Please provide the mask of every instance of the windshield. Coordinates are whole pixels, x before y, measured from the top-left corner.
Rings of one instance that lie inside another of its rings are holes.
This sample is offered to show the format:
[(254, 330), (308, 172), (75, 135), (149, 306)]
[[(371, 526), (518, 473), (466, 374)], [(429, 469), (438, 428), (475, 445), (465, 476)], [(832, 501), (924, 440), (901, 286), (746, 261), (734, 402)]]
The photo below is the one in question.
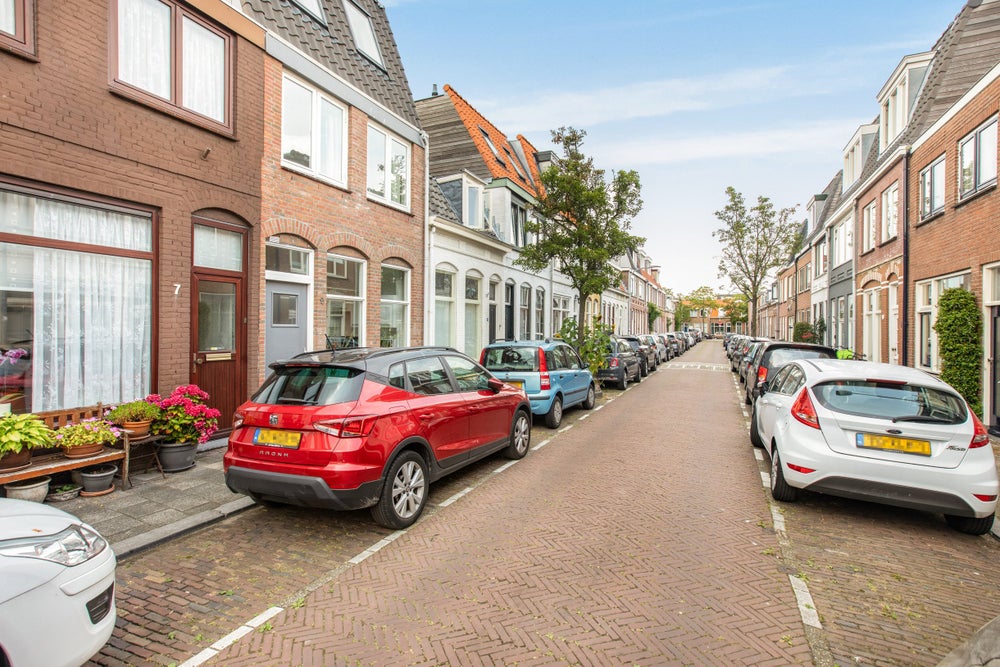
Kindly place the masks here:
[(813, 392), (821, 404), (828, 409), (853, 415), (889, 419), (896, 421), (959, 424), (968, 419), (964, 400), (954, 394), (934, 388), (902, 383), (892, 383), (867, 380), (823, 382), (813, 387)]
[(283, 366), (276, 369), (252, 398), (255, 403), (278, 405), (327, 405), (355, 401), (359, 398), (364, 376), (364, 372), (358, 369), (329, 366)]

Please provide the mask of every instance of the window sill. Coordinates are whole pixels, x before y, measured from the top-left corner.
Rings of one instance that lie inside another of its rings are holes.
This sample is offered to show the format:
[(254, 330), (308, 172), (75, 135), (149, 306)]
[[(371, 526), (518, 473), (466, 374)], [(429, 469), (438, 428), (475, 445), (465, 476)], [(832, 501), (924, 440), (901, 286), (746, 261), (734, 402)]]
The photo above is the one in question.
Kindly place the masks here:
[(348, 193), (352, 192), (350, 188), (346, 185), (326, 178), (322, 176), (293, 164), (282, 161), (280, 164), (281, 168), (285, 170), (309, 179), (323, 185), (338, 189)]
[(413, 215), (409, 206), (403, 206), (385, 199), (370, 195), (367, 196), (368, 201), (375, 203), (411, 216)]
[(994, 191), (997, 187), (997, 182), (993, 181), (992, 183), (981, 187), (976, 191), (967, 194), (954, 204), (954, 208), (956, 210), (970, 202), (990, 192)]
[(876, 247), (880, 248), (884, 247), (892, 243), (898, 239), (898, 235), (893, 235), (893, 236), (880, 242), (880, 244)]
[(863, 257), (872, 253), (877, 249), (873, 247), (873, 248), (868, 249), (863, 251), (859, 253), (859, 257)]
[(927, 216), (918, 220), (915, 227), (919, 227), (931, 222), (941, 217), (945, 214), (945, 208), (940, 209), (940, 210), (933, 212)]
[(117, 96), (168, 116), (180, 122), (196, 126), (228, 139), (235, 141), (235, 131), (233, 127), (217, 122), (181, 107), (138, 90), (113, 81), (109, 91)]

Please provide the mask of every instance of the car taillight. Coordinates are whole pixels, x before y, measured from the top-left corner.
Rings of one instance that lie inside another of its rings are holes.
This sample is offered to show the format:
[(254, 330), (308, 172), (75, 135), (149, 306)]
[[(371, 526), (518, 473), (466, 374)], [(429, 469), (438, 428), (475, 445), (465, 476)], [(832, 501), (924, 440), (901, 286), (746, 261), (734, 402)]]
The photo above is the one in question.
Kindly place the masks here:
[(768, 374), (768, 370), (765, 366), (758, 367), (757, 380), (759, 384), (767, 380), (766, 379)]
[(980, 448), (989, 444), (989, 435), (986, 428), (976, 414), (970, 410), (970, 414), (973, 420), (974, 426), (974, 434), (970, 442), (969, 449)]
[(610, 359), (609, 366), (611, 368), (617, 368), (619, 365), (619, 359), (615, 357)]
[(820, 429), (818, 418), (808, 392), (808, 388), (804, 387), (796, 399), (791, 408), (791, 415), (798, 421), (808, 426), (816, 429)]
[(313, 425), (316, 430), (341, 438), (350, 438), (368, 436), (379, 416), (369, 415), (365, 416), (354, 416), (341, 419), (325, 420), (313, 423)]
[(485, 366), (486, 354), (486, 348), (482, 348), (484, 349), (481, 352), (480, 360), (480, 365), (481, 365)]
[(234, 413), (232, 421), (232, 427), (234, 430), (242, 426), (244, 419), (244, 415), (239, 411)]
[(540, 375), (540, 390), (550, 390), (551, 388), (550, 376), (548, 372), (545, 351), (541, 348), (537, 348), (538, 364)]

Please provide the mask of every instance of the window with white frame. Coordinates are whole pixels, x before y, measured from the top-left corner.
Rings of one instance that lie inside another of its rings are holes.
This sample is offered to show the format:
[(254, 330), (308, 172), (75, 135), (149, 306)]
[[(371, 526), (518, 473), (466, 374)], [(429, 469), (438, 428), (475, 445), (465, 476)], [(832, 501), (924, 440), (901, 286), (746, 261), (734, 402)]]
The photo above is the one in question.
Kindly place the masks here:
[(382, 265), (381, 274), (380, 347), (405, 347), (409, 345), (409, 329), (410, 273), (409, 269), (392, 265)]
[(934, 279), (921, 281), (916, 284), (917, 348), (917, 361), (919, 366), (935, 372), (940, 371), (940, 361), (937, 348), (937, 337), (934, 327), (936, 320), (938, 304), (941, 294), (948, 289), (957, 288), (970, 290), (970, 273), (963, 273)]
[(894, 183), (882, 193), (881, 200), (881, 216), (882, 220), (881, 237), (881, 241), (884, 242), (896, 237), (898, 233), (898, 184)]
[(535, 300), (535, 334), (537, 339), (543, 339), (545, 336), (544, 326), (545, 320), (545, 290), (540, 287), (536, 289)]
[(997, 131), (998, 121), (996, 116), (959, 141), (959, 197), (964, 198), (996, 184), (997, 178)]
[(403, 207), (409, 207), (410, 147), (400, 139), (372, 125), (368, 126), (367, 191), (370, 198)]
[(30, 55), (34, 55), (35, 49), (34, 27), (35, 23), (35, 0), (0, 0), (0, 45)]
[(862, 291), (862, 334), (863, 350), (866, 360), (877, 362), (881, 361), (881, 292), (879, 288)]
[(532, 290), (530, 286), (525, 284), (521, 286), (520, 291), (519, 314), (519, 340), (531, 340), (531, 300)]
[(942, 155), (921, 171), (919, 181), (919, 209), (921, 219), (927, 218), (938, 213), (944, 209), (945, 191), (945, 155)]
[(512, 201), (511, 208), (511, 219), (513, 239), (512, 242), (517, 247), (525, 247), (527, 236), (525, 225), (527, 218), (527, 209), (518, 203)]
[(325, 21), (321, 5), (320, 0), (293, 0), (294, 3), (306, 10), (310, 14), (321, 21)]
[(862, 214), (862, 252), (867, 252), (875, 247), (876, 239), (876, 204), (874, 201), (864, 207)]
[(326, 284), (327, 320), (326, 333), (336, 348), (365, 346), (365, 324), (366, 262), (350, 257), (328, 254)]
[(561, 330), (564, 320), (571, 318), (570, 304), (571, 300), (569, 296), (554, 294), (552, 298), (552, 322), (553, 332), (557, 332)]
[(384, 69), (384, 64), (372, 22), (371, 17), (359, 7), (349, 0), (345, 0), (344, 4), (346, 11), (349, 25), (358, 51), (376, 64)]
[(231, 130), (231, 59), (233, 40), (230, 34), (223, 32), (175, 0), (118, 0), (113, 43), (117, 51), (111, 62), (116, 68), (113, 85), (117, 91), (146, 103), (196, 121), (207, 120), (209, 125)]
[(347, 153), (344, 139), (347, 134), (347, 110), (343, 105), (304, 82), (287, 74), (283, 77), (282, 111), (282, 138), (281, 157), (283, 165), (341, 185), (346, 185), (346, 171)]
[(812, 264), (814, 268), (814, 276), (818, 277), (826, 273), (828, 268), (827, 264), (828, 260), (827, 253), (827, 240), (825, 236), (817, 242), (813, 249), (813, 259)]
[(481, 309), (482, 287), (482, 277), (473, 273), (467, 273), (465, 278), (464, 321), (464, 351), (469, 357), (478, 358), (482, 347), (481, 333), (482, 325)]
[(451, 271), (439, 269), (435, 272), (435, 329), (434, 333), (435, 345), (446, 346), (454, 346), (456, 332), (455, 319), (455, 295), (454, 291), (456, 274)]

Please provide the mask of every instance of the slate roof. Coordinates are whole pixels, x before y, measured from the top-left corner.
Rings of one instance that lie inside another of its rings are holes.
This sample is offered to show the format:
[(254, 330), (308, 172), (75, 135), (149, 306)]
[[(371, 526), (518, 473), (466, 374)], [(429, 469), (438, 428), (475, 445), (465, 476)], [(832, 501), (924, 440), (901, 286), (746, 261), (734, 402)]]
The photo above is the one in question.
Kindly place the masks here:
[(430, 214), (444, 220), (459, 224), (461, 224), (461, 219), (458, 213), (453, 207), (441, 189), (437, 180), (431, 177), (429, 189), (430, 192), (429, 205)]
[(420, 126), (411, 92), (392, 31), (384, 7), (375, 0), (352, 0), (359, 7), (370, 16), (385, 68), (380, 67), (357, 50), (343, 3), (351, 0), (319, 0), (325, 16), (325, 24), (290, 0), (243, 0), (243, 11), (271, 32), (280, 36), (309, 57), (366, 93), (400, 117), (416, 127)]

